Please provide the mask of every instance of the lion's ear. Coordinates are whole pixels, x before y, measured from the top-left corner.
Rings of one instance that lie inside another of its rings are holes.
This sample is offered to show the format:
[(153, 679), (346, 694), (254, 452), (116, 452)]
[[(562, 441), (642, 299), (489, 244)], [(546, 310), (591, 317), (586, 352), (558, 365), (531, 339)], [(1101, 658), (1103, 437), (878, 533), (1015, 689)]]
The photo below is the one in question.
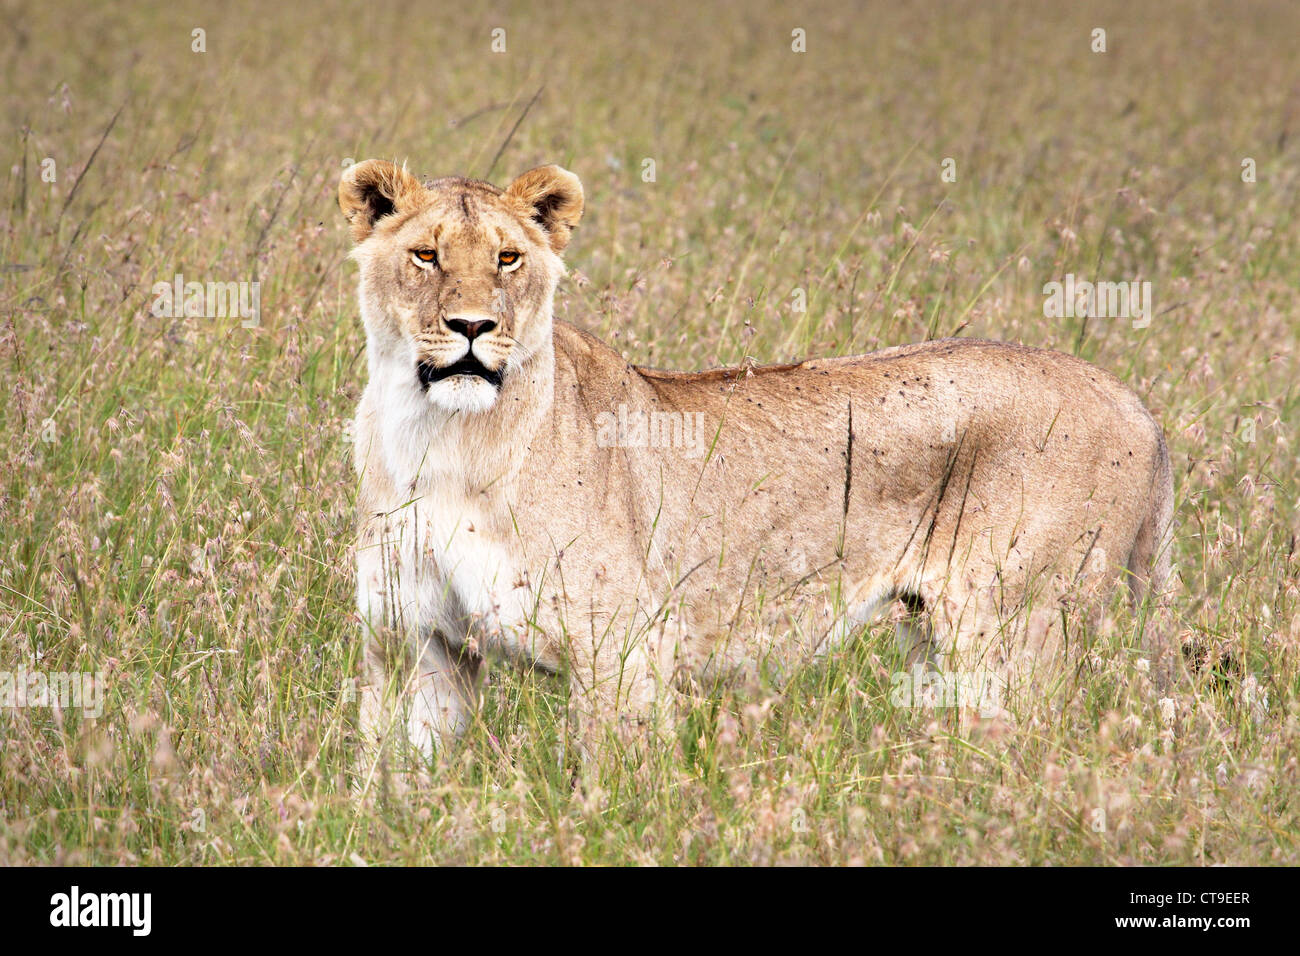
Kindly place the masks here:
[(372, 159), (354, 165), (345, 170), (340, 180), (338, 196), (341, 209), (350, 226), (354, 241), (359, 243), (369, 236), (376, 222), (383, 217), (402, 210), (411, 199), (424, 189), (419, 182), (404, 169), (386, 161)]
[(553, 250), (560, 252), (567, 246), (572, 229), (577, 226), (584, 210), (584, 196), (581, 182), (575, 174), (556, 165), (547, 165), (530, 170), (514, 180), (506, 190), (506, 195), (520, 203), (523, 212), (540, 225), (546, 232)]

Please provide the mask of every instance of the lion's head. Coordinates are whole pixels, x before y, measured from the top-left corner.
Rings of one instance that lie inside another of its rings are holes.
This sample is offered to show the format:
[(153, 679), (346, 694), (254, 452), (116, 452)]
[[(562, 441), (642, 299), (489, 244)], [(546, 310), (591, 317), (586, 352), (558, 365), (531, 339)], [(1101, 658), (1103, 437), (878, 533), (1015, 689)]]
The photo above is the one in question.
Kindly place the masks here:
[(405, 376), (435, 405), (452, 412), (481, 412), (493, 407), (506, 380), (547, 344), (551, 332), (553, 291), (564, 270), (560, 255), (583, 212), (583, 190), (577, 176), (553, 164), (526, 172), (503, 190), (483, 181), (447, 177), (423, 185), (404, 169), (382, 160), (368, 160), (346, 169), (339, 185), (339, 201), (356, 243), (352, 256), (360, 265), (361, 304), (366, 327), (372, 375)]

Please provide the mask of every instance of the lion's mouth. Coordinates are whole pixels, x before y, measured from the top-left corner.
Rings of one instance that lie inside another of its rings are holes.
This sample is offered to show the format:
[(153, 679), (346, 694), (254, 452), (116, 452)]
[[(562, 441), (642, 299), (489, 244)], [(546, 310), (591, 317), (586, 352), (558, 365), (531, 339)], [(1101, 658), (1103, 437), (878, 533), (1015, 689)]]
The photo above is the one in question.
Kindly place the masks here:
[(458, 375), (474, 376), (482, 379), (499, 389), (502, 383), (502, 372), (498, 370), (494, 371), (487, 368), (472, 355), (472, 353), (447, 366), (436, 366), (424, 361), (417, 363), (417, 374), (422, 387), (426, 389), (433, 383)]

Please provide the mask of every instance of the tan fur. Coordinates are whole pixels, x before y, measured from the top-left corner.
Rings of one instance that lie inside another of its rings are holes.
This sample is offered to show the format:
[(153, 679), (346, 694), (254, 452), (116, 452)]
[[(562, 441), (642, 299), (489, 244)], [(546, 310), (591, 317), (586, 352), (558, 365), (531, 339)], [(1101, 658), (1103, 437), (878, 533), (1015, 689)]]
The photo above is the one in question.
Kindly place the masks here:
[[(387, 713), (422, 747), (464, 727), (472, 712), (480, 657), (486, 652), (569, 675), (583, 726), (615, 716), (627, 726), (651, 718), (682, 676), (786, 667), (847, 637), (882, 603), (905, 596), (932, 625), (899, 627), (908, 654), (948, 668), (991, 667), (1020, 676), (1058, 658), (1060, 600), (1104, 593), (1124, 577), (1139, 595), (1167, 578), (1173, 485), (1161, 431), (1134, 394), (1110, 374), (1068, 355), (995, 342), (946, 340), (794, 365), (679, 373), (632, 367), (606, 345), (550, 315), (563, 249), (582, 212), (581, 185), (557, 166), (527, 172), (506, 190), (458, 178), (422, 185), (390, 164), (370, 161), (345, 172), (339, 198), (355, 237), (371, 373), (354, 432), (360, 490), (359, 605), (372, 637), (363, 721), (368, 738), (381, 737)], [(490, 408), (485, 383), (466, 379), (474, 395), (420, 388), (417, 362), (455, 363), (468, 344), (447, 325), (462, 315), (489, 316), (498, 325), (474, 350), (505, 376)], [(657, 442), (610, 441), (610, 419), (657, 414)], [(431, 272), (411, 262), (411, 249), (435, 243), (442, 268)], [(523, 266), (505, 275), (496, 269), (503, 244), (523, 252)], [(677, 441), (682, 422), (703, 423), (703, 441)]]

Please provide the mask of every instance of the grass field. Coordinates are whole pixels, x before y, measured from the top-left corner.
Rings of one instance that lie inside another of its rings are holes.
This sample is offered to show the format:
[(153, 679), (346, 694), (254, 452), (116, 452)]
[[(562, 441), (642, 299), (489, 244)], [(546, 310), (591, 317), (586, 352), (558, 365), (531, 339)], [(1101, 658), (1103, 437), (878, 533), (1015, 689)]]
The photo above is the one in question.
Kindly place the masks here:
[[(1297, 588), (1300, 103), (1293, 56), (1300, 10), (1279, 2), (802, 4), (495, 4), (489, 13), (454, 4), (150, 4), (103, 10), (54, 2), (6, 4), (0, 46), (5, 176), (0, 219), (0, 672), (102, 674), (102, 715), (71, 707), (0, 707), (0, 864), (506, 863), (1268, 864), (1300, 862), (1300, 598)], [(636, 765), (609, 753), (577, 788), (562, 751), (566, 688), (544, 676), (494, 670), (481, 721), (415, 791), (352, 793), (359, 630), (354, 613), (349, 419), (365, 379), (363, 339), (335, 187), (344, 166), (368, 156), (410, 161), (412, 172), (506, 179), (542, 162), (559, 162), (583, 178), (589, 210), (571, 246), (556, 312), (647, 365), (688, 367), (858, 352), (937, 336), (991, 337), (1076, 352), (1131, 383), (1165, 426), (1176, 473), (1180, 578), (1171, 628), (1207, 665), (1171, 687), (1153, 681), (1126, 613), (1111, 615), (1061, 699), (971, 734), (938, 714), (891, 706), (888, 623), (784, 685), (739, 687), (697, 701), (673, 748)], [(1155, 315), (1145, 329), (1119, 319), (1045, 318), (1043, 285), (1064, 276), (1151, 283)], [(153, 285), (187, 281), (260, 283), (258, 319), (155, 316)]]

